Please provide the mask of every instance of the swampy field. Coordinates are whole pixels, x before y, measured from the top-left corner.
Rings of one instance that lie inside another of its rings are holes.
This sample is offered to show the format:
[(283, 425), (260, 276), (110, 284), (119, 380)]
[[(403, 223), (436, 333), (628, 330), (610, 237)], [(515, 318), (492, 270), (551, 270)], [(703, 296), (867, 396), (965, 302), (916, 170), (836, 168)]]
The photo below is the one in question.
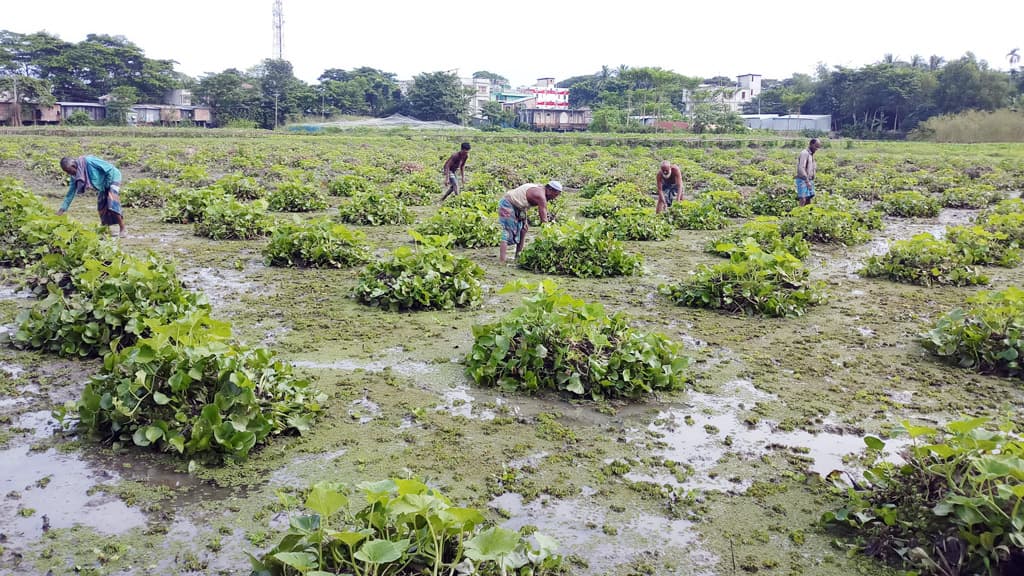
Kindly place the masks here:
[[(951, 487), (906, 473), (892, 506), (849, 491), (880, 483), (929, 438), (931, 465), (986, 434), (1014, 438), (1024, 405), (1017, 351), (1024, 352), (1024, 275), (1017, 246), (1024, 244), (1024, 145), (950, 145), (829, 141), (817, 153), (816, 208), (797, 210), (792, 175), (804, 139), (694, 140), (383, 133), (352, 135), (154, 135), (127, 132), (7, 133), (0, 141), (0, 332), (0, 574), (372, 574), (797, 575), (1007, 573), (1024, 543), (1021, 443), (962, 458), (1005, 457), (982, 491), (948, 503)], [(88, 153), (120, 168), (127, 238), (100, 232), (92, 192), (78, 197), (64, 217), (54, 216), (68, 188), (58, 160)], [(551, 207), (555, 223), (531, 225), (519, 264), (499, 264), (497, 202), (508, 188), (554, 179), (566, 189)], [(551, 351), (541, 343), (574, 308), (580, 325), (612, 317), (620, 330), (611, 338), (580, 329), (585, 346)], [(665, 214), (653, 214), (655, 171), (664, 158), (680, 166), (685, 196)], [(441, 205), (441, 163), (464, 139), (472, 143), (463, 193)], [(954, 330), (989, 293), (1004, 298), (984, 323), (992, 334)], [(963, 520), (931, 535), (915, 513)], [(443, 524), (454, 548), (441, 554), (433, 527)], [(404, 541), (382, 525), (384, 515), (411, 530)], [(353, 554), (328, 562), (330, 541)], [(426, 272), (389, 286), (402, 268)], [(601, 360), (628, 345), (630, 359)], [(513, 356), (537, 369), (513, 371)], [(892, 528), (914, 524), (913, 538)], [(997, 507), (1007, 520), (993, 528)]]

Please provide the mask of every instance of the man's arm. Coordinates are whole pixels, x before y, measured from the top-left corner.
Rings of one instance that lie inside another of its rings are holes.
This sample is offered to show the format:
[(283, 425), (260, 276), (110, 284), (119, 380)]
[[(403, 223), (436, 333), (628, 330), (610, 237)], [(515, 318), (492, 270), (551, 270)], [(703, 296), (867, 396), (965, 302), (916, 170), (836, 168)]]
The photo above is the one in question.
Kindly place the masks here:
[(65, 198), (56, 214), (60, 215), (64, 214), (69, 208), (75, 196), (84, 191), (85, 185), (84, 181), (80, 180), (72, 179), (69, 184), (69, 188)]
[(801, 152), (798, 158), (797, 171), (797, 177), (804, 180), (808, 180), (807, 167), (807, 160), (809, 156), (803, 152)]

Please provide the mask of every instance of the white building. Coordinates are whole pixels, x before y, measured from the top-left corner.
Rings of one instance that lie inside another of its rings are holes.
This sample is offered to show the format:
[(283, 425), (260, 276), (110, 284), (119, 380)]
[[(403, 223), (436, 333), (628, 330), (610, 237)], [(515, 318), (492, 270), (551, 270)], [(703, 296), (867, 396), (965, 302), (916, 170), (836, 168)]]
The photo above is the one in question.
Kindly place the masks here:
[(569, 88), (557, 88), (554, 77), (546, 77), (544, 78), (539, 78), (534, 86), (525, 89), (525, 91), (536, 96), (536, 102), (533, 108), (548, 110), (569, 110)]
[(748, 128), (784, 132), (797, 132), (806, 130), (824, 132), (830, 132), (832, 115), (789, 115), (755, 114), (753, 115), (742, 115), (744, 123)]
[(706, 101), (716, 102), (726, 105), (731, 112), (740, 112), (743, 105), (750, 102), (762, 92), (761, 81), (761, 74), (746, 74), (738, 76), (736, 86), (726, 87), (703, 84), (697, 87), (694, 91), (684, 90), (682, 98), (682, 112), (687, 113), (692, 112), (695, 104)]

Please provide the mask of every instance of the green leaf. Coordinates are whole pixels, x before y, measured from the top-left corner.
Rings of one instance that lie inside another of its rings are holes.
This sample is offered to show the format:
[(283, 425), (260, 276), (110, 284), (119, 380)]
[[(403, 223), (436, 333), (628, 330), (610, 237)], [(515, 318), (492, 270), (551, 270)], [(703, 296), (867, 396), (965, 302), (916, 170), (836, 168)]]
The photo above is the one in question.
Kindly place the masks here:
[(395, 561), (402, 557), (409, 544), (409, 540), (402, 540), (394, 542), (388, 540), (376, 539), (364, 543), (357, 552), (353, 555), (356, 559), (369, 564), (383, 564)]
[(168, 404), (171, 400), (170, 398), (161, 392), (158, 391), (153, 393), (153, 398), (154, 402), (158, 405), (164, 405)]
[(340, 493), (327, 487), (323, 483), (314, 485), (309, 494), (306, 501), (305, 506), (310, 509), (318, 513), (324, 518), (328, 518), (334, 514), (348, 503), (347, 497)]
[(885, 447), (885, 443), (877, 437), (871, 436), (867, 436), (863, 439), (865, 443), (869, 449), (877, 451), (882, 451)]
[(513, 551), (519, 543), (521, 538), (519, 533), (499, 527), (493, 527), (481, 532), (466, 542), (466, 556), (477, 561), (493, 561)]
[(274, 554), (274, 558), (286, 565), (295, 569), (301, 573), (305, 573), (317, 567), (317, 558), (315, 554), (303, 552), (282, 552)]

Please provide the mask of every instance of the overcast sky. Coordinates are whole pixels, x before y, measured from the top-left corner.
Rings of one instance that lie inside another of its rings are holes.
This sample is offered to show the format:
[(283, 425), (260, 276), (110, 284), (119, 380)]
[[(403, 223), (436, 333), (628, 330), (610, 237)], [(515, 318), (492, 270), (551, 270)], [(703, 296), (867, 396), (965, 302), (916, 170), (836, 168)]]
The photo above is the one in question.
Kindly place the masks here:
[[(1008, 69), (1006, 54), (1015, 47), (1024, 48), (1024, 4), (1013, 0), (980, 0), (945, 3), (916, 0), (881, 0), (780, 2), (740, 0), (703, 2), (640, 0), (609, 2), (575, 0), (539, 1), (310, 0), (284, 0), (284, 54), (300, 79), (313, 83), (325, 68), (374, 67), (407, 79), (418, 73), (457, 69), (462, 77), (483, 69), (503, 75), (515, 85), (532, 85), (538, 77), (563, 78), (596, 72), (602, 65), (657, 66), (690, 76), (730, 76), (751, 73), (779, 79), (798, 73), (813, 74), (817, 64), (860, 66), (880, 60), (886, 52), (908, 60), (914, 54), (955, 59), (970, 51), (996, 69)], [(177, 70), (194, 77), (231, 68), (247, 69), (272, 55), (272, 0), (49, 0), (38, 5), (18, 3), (19, 8), (4, 10), (0, 28), (26, 33), (44, 30), (67, 41), (81, 41), (89, 32), (122, 35), (141, 47), (149, 58), (177, 60)]]

